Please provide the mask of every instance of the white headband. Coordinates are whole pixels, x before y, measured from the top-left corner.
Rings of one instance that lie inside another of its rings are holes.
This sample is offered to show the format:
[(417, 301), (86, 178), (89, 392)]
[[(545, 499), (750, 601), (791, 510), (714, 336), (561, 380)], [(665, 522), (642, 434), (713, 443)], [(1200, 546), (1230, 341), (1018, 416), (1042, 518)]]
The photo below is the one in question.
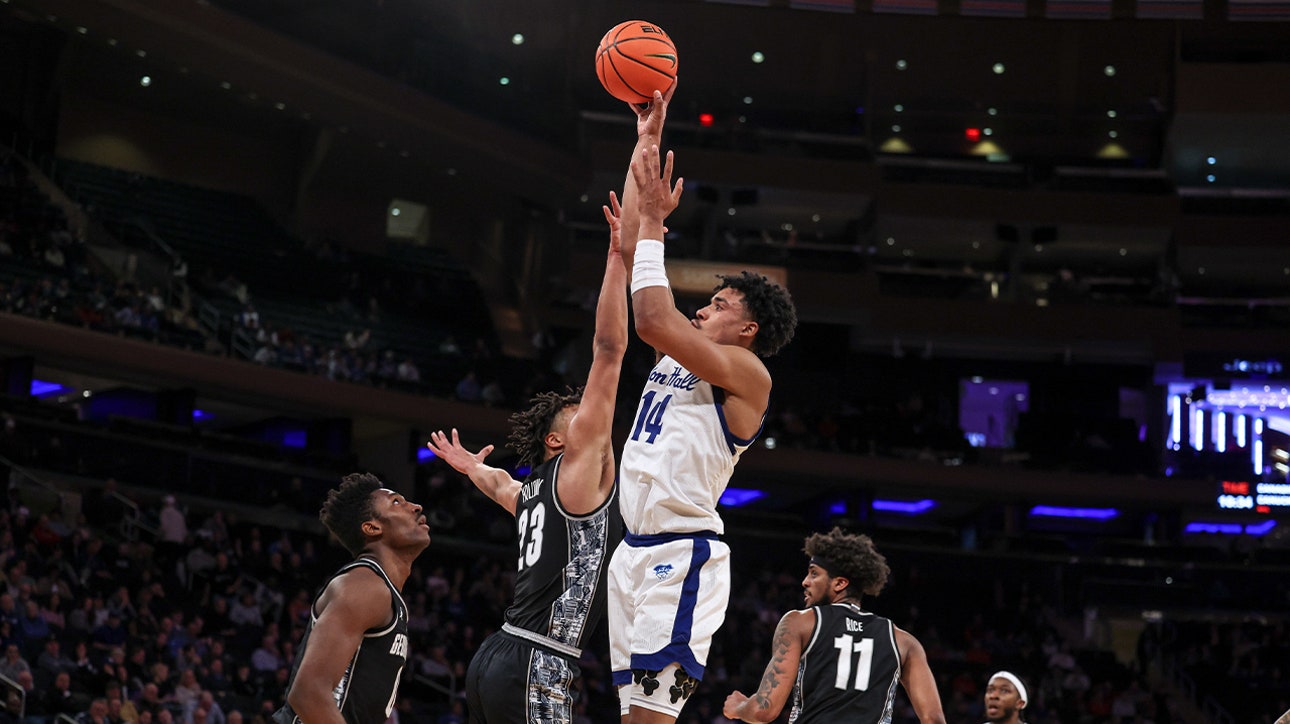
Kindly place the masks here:
[(1006, 671), (999, 671), (992, 675), (989, 679), (1002, 678), (1013, 684), (1019, 695), (1019, 700), (1024, 702), (1028, 700), (1027, 690), (1019, 678), (1010, 672)]

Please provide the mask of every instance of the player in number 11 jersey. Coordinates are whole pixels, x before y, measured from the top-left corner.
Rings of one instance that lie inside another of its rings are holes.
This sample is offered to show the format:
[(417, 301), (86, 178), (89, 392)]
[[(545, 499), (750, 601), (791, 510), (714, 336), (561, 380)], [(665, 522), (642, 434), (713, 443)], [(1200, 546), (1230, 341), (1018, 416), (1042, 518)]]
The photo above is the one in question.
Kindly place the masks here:
[(771, 722), (779, 716), (792, 689), (794, 701), (788, 721), (792, 724), (820, 724), (845, 721), (860, 724), (891, 724), (896, 684), (901, 682), (921, 723), (946, 724), (937, 688), (923, 648), (914, 636), (900, 629), (889, 620), (861, 609), (861, 595), (878, 595), (890, 572), (885, 560), (867, 536), (847, 534), (835, 527), (829, 534), (816, 533), (806, 540), (805, 551), (811, 558), (803, 584), (806, 609), (787, 613), (776, 627), (772, 647), (773, 653), (757, 692), (751, 698), (735, 690), (728, 696), (722, 713), (728, 718), (750, 722)]

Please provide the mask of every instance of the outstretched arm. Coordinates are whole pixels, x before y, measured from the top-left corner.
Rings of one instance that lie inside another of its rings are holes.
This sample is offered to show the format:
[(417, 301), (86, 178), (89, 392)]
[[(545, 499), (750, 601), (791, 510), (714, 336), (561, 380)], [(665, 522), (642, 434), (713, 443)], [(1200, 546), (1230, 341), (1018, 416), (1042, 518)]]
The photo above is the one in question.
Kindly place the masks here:
[(946, 720), (943, 710), (935, 679), (930, 669), (924, 648), (915, 637), (902, 629), (896, 628), (896, 639), (901, 655), (901, 683), (921, 724), (945, 724)]
[[(661, 145), (662, 132), (668, 106), (676, 88), (675, 81), (666, 93), (655, 91), (652, 101), (644, 105), (628, 104), (637, 116), (637, 141), (629, 160), (632, 164), (644, 150)], [(622, 257), (629, 281), (631, 274), (637, 240), (639, 236), (640, 218), (637, 206), (638, 189), (630, 167), (624, 182), (622, 198), (621, 235), (623, 242)], [(660, 236), (644, 238), (662, 239)]]
[(431, 441), (426, 445), (429, 449), (460, 473), (467, 475), (479, 490), (514, 515), (522, 484), (514, 479), (504, 470), (486, 465), (482, 462), (494, 449), (493, 445), (487, 445), (477, 453), (472, 453), (461, 445), (457, 429), (452, 428), (450, 438), (442, 430), (431, 432)]
[(610, 229), (610, 240), (604, 276), (597, 305), (592, 363), (577, 412), (569, 422), (563, 460), (556, 491), (562, 506), (572, 515), (591, 513), (605, 500), (612, 488), (615, 472), (611, 435), (615, 401), (622, 363), (627, 345), (627, 326), (626, 273), (621, 255), (623, 211), (615, 194), (611, 190), (609, 205), (602, 207)]
[(791, 611), (782, 618), (775, 631), (772, 648), (772, 657), (765, 670), (758, 690), (751, 698), (738, 691), (731, 692), (724, 705), (723, 714), (728, 718), (750, 722), (772, 722), (779, 716), (794, 686), (805, 641), (814, 627), (815, 615), (814, 610)]

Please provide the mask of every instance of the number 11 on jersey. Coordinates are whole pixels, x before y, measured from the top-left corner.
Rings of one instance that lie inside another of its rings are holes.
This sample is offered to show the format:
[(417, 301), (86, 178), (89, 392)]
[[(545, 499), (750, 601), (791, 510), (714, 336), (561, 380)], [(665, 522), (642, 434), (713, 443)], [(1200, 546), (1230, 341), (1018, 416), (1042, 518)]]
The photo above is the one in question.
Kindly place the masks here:
[(852, 669), (852, 653), (859, 653), (853, 689), (863, 691), (868, 689), (874, 649), (874, 640), (870, 638), (861, 638), (857, 643), (851, 635), (842, 635), (835, 638), (835, 647), (839, 650), (835, 688), (842, 689), (849, 689), (849, 682)]

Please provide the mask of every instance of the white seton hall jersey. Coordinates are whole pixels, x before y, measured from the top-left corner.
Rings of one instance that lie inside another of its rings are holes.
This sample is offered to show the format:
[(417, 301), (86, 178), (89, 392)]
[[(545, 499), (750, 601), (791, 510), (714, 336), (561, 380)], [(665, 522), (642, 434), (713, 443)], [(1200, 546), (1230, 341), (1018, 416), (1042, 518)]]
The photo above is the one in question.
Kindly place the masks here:
[(653, 535), (662, 533), (725, 532), (716, 507), (741, 453), (754, 441), (737, 438), (728, 429), (723, 411), (724, 391), (696, 377), (670, 356), (664, 356), (649, 374), (623, 451), (620, 469), (620, 506), (626, 529), (634, 535)]

